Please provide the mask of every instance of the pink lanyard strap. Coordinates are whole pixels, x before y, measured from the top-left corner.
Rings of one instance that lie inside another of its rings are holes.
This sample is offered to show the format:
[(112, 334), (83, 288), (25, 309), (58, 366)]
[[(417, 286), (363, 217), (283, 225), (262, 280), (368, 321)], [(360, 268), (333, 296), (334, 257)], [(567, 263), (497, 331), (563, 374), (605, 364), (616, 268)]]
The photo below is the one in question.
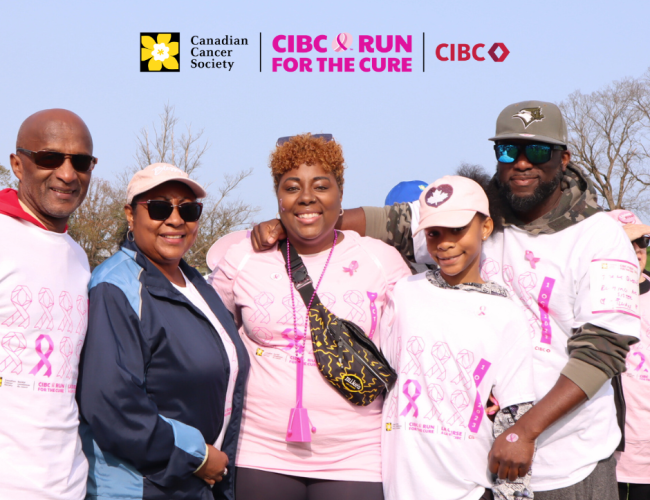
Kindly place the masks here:
[[(306, 309), (306, 317), (303, 340), (300, 347), (297, 326), (297, 321), (294, 292), (294, 285), (292, 277), (290, 253), (290, 243), (287, 238), (287, 265), (289, 278), (294, 324), (294, 345), (296, 353), (296, 367), (297, 371), (296, 382), (296, 407), (292, 409), (289, 424), (287, 435), (287, 441), (307, 442), (311, 440), (308, 432), (294, 432), (294, 420), (295, 414), (304, 415), (298, 418), (304, 425), (309, 421), (305, 410), (302, 405), (303, 393), (304, 365), (304, 357), (307, 335), (311, 335), (311, 331), (309, 321), (309, 315), (312, 304), (330, 261), (337, 241), (338, 234), (335, 230), (333, 244), (322, 272)], [(311, 425), (311, 431), (316, 433), (316, 428)]]

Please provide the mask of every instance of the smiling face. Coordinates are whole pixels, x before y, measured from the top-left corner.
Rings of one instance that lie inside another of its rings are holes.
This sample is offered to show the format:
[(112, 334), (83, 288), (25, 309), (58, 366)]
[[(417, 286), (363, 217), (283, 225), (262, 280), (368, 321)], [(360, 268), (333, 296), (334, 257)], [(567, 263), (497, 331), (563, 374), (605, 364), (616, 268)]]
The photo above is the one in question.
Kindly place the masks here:
[(280, 216), (290, 241), (300, 254), (311, 254), (331, 248), (334, 229), (339, 217), (341, 207), (342, 195), (335, 178), (332, 174), (325, 171), (320, 164), (308, 165), (303, 163), (298, 167), (283, 174), (279, 180), (277, 194)]
[[(182, 257), (191, 247), (196, 239), (198, 231), (198, 222), (186, 222), (180, 216), (177, 208), (175, 208), (169, 218), (164, 221), (150, 219), (147, 205), (137, 204), (133, 207), (129, 205), (125, 206), (125, 213), (136, 244), (145, 256), (166, 275), (175, 271)], [(168, 201), (175, 205), (195, 201), (196, 197), (192, 190), (185, 184), (178, 182), (166, 182), (138, 196), (137, 201), (160, 200)]]
[[(560, 183), (570, 159), (570, 151), (553, 150), (550, 161), (542, 164), (533, 164), (528, 160), (522, 147), (516, 160), (512, 163), (497, 162), (497, 177), (500, 195), (520, 217), (526, 222), (532, 221), (551, 210), (558, 201), (561, 195), (561, 188)], [(504, 142), (524, 147), (532, 142), (523, 140), (509, 140)]]
[[(85, 198), (91, 178), (91, 171), (79, 172), (74, 169), (69, 156), (57, 169), (45, 169), (38, 166), (26, 155), (20, 152), (10, 155), (10, 162), (13, 170), (20, 182), (18, 190), (19, 199), (39, 218), (48, 229), (63, 233), (69, 217)], [(16, 146), (32, 151), (40, 151), (44, 150), (72, 154), (93, 155), (93, 142), (85, 123), (75, 114), (69, 111), (60, 109), (52, 109), (36, 113), (25, 120), (19, 131)]]
[(638, 245), (636, 241), (632, 243), (639, 262), (640, 272), (640, 280), (644, 280), (643, 271), (646, 267), (647, 261), (647, 253), (646, 248), (642, 248)]
[(429, 253), (439, 266), (443, 277), (450, 285), (455, 285), (469, 282), (482, 283), (480, 276), (479, 267), (482, 243), (491, 233), (493, 229), (493, 223), (492, 219), (477, 213), (468, 225), (461, 228), (431, 227), (424, 229)]

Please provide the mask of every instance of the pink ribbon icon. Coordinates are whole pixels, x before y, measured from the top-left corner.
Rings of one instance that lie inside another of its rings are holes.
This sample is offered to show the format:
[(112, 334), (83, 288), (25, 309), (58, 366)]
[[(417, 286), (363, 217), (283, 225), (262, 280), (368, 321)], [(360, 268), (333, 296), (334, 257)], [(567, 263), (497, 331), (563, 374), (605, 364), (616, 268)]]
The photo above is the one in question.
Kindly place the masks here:
[(53, 318), (52, 311), (54, 304), (54, 297), (50, 289), (43, 287), (39, 292), (38, 296), (39, 298), (39, 303), (42, 307), (43, 313), (34, 328), (37, 329), (44, 329), (53, 330)]
[(57, 374), (57, 377), (62, 378), (71, 378), (72, 369), (72, 365), (70, 363), (70, 359), (73, 353), (73, 345), (71, 339), (68, 337), (63, 337), (60, 343), (60, 351), (64, 359), (64, 363), (63, 365)]
[(533, 252), (528, 250), (526, 251), (525, 252), (525, 259), (529, 261), (530, 264), (532, 269), (536, 269), (536, 263), (540, 261), (540, 258), (535, 257)]
[(328, 292), (326, 292), (322, 294), (319, 294), (319, 298), (321, 299), (321, 302), (326, 308), (331, 310), (331, 307), (336, 303), (336, 299), (334, 295)]
[[(278, 320), (278, 323), (283, 324), (293, 324), (293, 312), (294, 310), (291, 301), (291, 297), (292, 296), (288, 295), (283, 298), (282, 303), (288, 312)], [(306, 307), (301, 299), (295, 300), (296, 318), (296, 322), (299, 324), (303, 324), (305, 320), (304, 315)]]
[(466, 391), (456, 390), (451, 397), (451, 402), (456, 411), (454, 413), (447, 421), (447, 424), (453, 425), (460, 421), (460, 426), (465, 426), (464, 420), (460, 412), (469, 406), (470, 400)]
[(267, 328), (261, 327), (253, 327), (251, 334), (252, 339), (258, 343), (265, 346), (269, 346), (273, 338), (272, 334)]
[(274, 298), (272, 294), (266, 292), (262, 292), (256, 298), (255, 296), (254, 302), (256, 306), (256, 311), (249, 319), (249, 321), (254, 322), (258, 321), (263, 324), (268, 324), (270, 321), (270, 314), (267, 309), (273, 304)]
[(66, 331), (71, 334), (73, 330), (73, 321), (71, 315), (73, 309), (73, 305), (71, 296), (69, 292), (63, 291), (59, 297), (59, 304), (64, 314), (64, 318), (60, 324), (58, 328), (59, 331)]
[(288, 342), (287, 346), (283, 347), (283, 350), (287, 351), (291, 351), (292, 349), (296, 349), (296, 355), (299, 356), (303, 351), (303, 340), (305, 336), (304, 332), (299, 331), (295, 335), (293, 328), (286, 328), (282, 333), (282, 337), (286, 339)]
[(487, 258), (482, 264), (480, 270), (480, 274), (481, 278), (485, 281), (489, 281), (491, 277), (497, 275), (500, 269), (500, 264), (491, 258)]
[(513, 283), (514, 277), (514, 272), (512, 266), (507, 265), (503, 265), (503, 277), (504, 281), (512, 293), (514, 291), (512, 283)]
[(473, 374), (473, 378), (477, 389), (474, 406), (468, 427), (472, 433), (477, 433), (479, 429), (483, 416), (484, 412), (480, 394), (478, 388), (488, 370), (491, 365), (491, 363), (481, 358)]
[(11, 294), (11, 301), (15, 308), (15, 312), (10, 317), (5, 320), (2, 324), (6, 326), (11, 326), (16, 322), (20, 320), (17, 327), (28, 328), (30, 321), (30, 317), (26, 310), (30, 305), (32, 301), (32, 295), (30, 290), (27, 286), (19, 285), (14, 288)]
[(343, 270), (344, 272), (348, 272), (350, 276), (353, 276), (354, 272), (358, 270), (359, 266), (358, 262), (353, 260), (348, 268), (344, 267)]
[(438, 373), (437, 380), (444, 381), (446, 377), (446, 370), (444, 366), (451, 357), (451, 353), (447, 344), (442, 342), (436, 342), (430, 350), (434, 360), (434, 365), (424, 374), (428, 377), (433, 377)]
[(408, 374), (413, 368), (416, 368), (415, 375), (420, 375), (421, 371), (420, 360), (421, 355), (424, 350), (424, 346), (425, 344), (421, 337), (416, 336), (411, 336), (408, 341), (406, 350), (409, 354), (412, 360), (406, 365), (402, 371), (402, 373)]
[(462, 382), (463, 386), (468, 390), (471, 386), (471, 378), (467, 370), (470, 368), (473, 363), (474, 359), (474, 354), (466, 349), (462, 349), (458, 354), (456, 358), (456, 362), (459, 372), (459, 374), (451, 381), (456, 384), (457, 384)]
[[(411, 409), (414, 409), (413, 417), (418, 417), (419, 411), (415, 401), (416, 401), (421, 394), (421, 387), (420, 383), (416, 380), (408, 379), (404, 384), (403, 389), (403, 393), (406, 397), (409, 402), (405, 408), (400, 414), (400, 416), (405, 416), (409, 413)], [(415, 391), (412, 397), (409, 393), (409, 387), (412, 382), (415, 387)]]
[(344, 294), (344, 301), (352, 307), (347, 317), (351, 321), (362, 322), (366, 320), (366, 315), (364, 311), (361, 306), (363, 305), (364, 301), (363, 295), (358, 291), (354, 290), (350, 290)]
[(371, 324), (371, 328), (368, 337), (372, 339), (376, 330), (377, 325), (378, 321), (378, 315), (376, 306), (375, 302), (377, 297), (377, 293), (367, 292), (367, 295), (370, 301)]
[(634, 351), (636, 352), (631, 353), (630, 358), (633, 354), (634, 355), (638, 356), (640, 358), (640, 362), (639, 363), (636, 367), (634, 371), (640, 371), (644, 364), (646, 360), (644, 354), (639, 351)]
[(80, 321), (77, 328), (76, 333), (84, 335), (86, 331), (86, 317), (88, 305), (88, 299), (84, 298), (85, 297), (78, 295), (76, 302), (77, 306), (77, 310), (80, 316)]
[(430, 411), (424, 418), (431, 419), (435, 416), (441, 423), (443, 420), (441, 417), (441, 412), (438, 407), (438, 405), (444, 398), (444, 393), (440, 385), (436, 384), (430, 384), (427, 389), (427, 393), (433, 404)]
[(19, 358), (22, 353), (26, 348), (26, 342), (22, 333), (18, 332), (11, 332), (2, 337), (1, 345), (8, 355), (0, 363), (0, 373), (8, 369), (13, 367), (11, 373), (20, 374), (22, 371), (22, 362)]
[[(50, 377), (52, 373), (52, 366), (49, 360), (49, 358), (52, 353), (54, 349), (53, 343), (49, 335), (40, 334), (36, 341), (36, 350), (40, 358), (41, 358), (37, 365), (28, 373), (35, 375), (38, 373), (41, 367), (46, 366), (47, 369), (44, 375)], [(43, 355), (42, 344), (43, 341), (46, 341), (48, 345), (47, 352)]]

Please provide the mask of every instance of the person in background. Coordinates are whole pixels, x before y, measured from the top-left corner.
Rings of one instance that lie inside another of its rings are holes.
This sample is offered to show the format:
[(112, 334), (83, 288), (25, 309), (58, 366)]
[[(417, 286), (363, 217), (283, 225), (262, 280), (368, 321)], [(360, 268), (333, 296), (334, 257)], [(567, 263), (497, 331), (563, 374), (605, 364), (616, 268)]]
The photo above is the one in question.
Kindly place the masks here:
[(650, 458), (648, 422), (650, 422), (650, 313), (650, 276), (645, 269), (647, 261), (647, 250), (650, 233), (650, 226), (644, 224), (633, 212), (625, 210), (614, 210), (606, 214), (622, 225), (632, 244), (636, 253), (641, 271), (639, 275), (639, 306), (641, 321), (641, 329), (640, 342), (632, 347), (626, 358), (627, 370), (622, 376), (622, 384), (626, 407), (624, 439), (624, 451), (615, 453), (617, 463), (616, 473), (619, 486), (619, 500), (646, 500), (650, 498)]
[(125, 212), (129, 229), (123, 245), (118, 252), (95, 269), (91, 278), (88, 334), (82, 357), (77, 395), (80, 407), (83, 448), (90, 464), (87, 499), (154, 500), (177, 498), (208, 500), (216, 498), (234, 499), (233, 465), (238, 443), (244, 387), (250, 361), (231, 316), (217, 295), (200, 274), (181, 259), (196, 240), (202, 205), (196, 200), (207, 195), (204, 189), (175, 166), (157, 162), (136, 173), (127, 187)]
[(29, 116), (21, 125), (16, 140), (16, 152), (10, 155), (10, 165), (19, 181), (18, 190), (8, 189), (0, 191), (0, 230), (4, 236), (0, 252), (0, 404), (2, 414), (0, 433), (0, 497), (10, 499), (80, 500), (85, 497), (88, 465), (82, 451), (78, 433), (79, 417), (75, 396), (79, 354), (86, 335), (89, 270), (88, 260), (83, 250), (66, 232), (69, 218), (84, 200), (97, 159), (93, 155), (93, 141), (87, 126), (78, 115), (63, 109), (47, 109)]
[[(240, 325), (243, 339), (252, 360), (251, 375), (247, 386), (240, 448), (237, 460), (237, 500), (381, 500), (383, 496), (381, 480), (381, 397), (366, 406), (356, 406), (342, 396), (320, 373), (313, 352), (311, 329), (305, 305), (289, 278), (283, 255), (275, 245), (266, 252), (254, 252), (250, 238), (230, 247), (209, 279)], [(397, 280), (411, 273), (396, 250), (374, 239), (360, 237), (352, 231), (336, 231), (334, 227), (342, 211), (344, 160), (341, 146), (332, 139), (305, 134), (279, 140), (270, 163), (281, 221), (286, 228), (289, 245), (301, 256), (321, 302), (334, 314), (354, 322), (378, 345), (380, 338), (378, 328), (389, 292)], [(303, 365), (302, 406), (307, 410), (313, 433), (307, 432), (308, 442), (294, 442), (287, 430), (291, 410), (297, 405), (297, 363)]]

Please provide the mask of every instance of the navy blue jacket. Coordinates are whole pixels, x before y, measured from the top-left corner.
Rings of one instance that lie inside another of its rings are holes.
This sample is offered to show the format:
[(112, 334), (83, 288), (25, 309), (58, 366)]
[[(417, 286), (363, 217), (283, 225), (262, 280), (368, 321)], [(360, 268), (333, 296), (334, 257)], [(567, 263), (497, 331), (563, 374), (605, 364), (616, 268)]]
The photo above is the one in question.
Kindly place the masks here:
[(148, 500), (177, 499), (210, 500), (222, 498), (233, 500), (235, 461), (241, 418), (245, 383), (250, 362), (231, 315), (215, 292), (199, 273), (181, 260), (180, 267), (216, 315), (235, 345), (239, 364), (231, 416), (222, 447), (230, 462), (228, 475), (212, 489), (193, 473), (205, 458), (206, 443), (214, 444), (222, 428), (226, 393), (230, 370), (227, 354), (218, 333), (200, 310), (187, 300), (133, 243), (127, 242), (123, 248), (95, 269), (89, 287), (89, 320), (87, 336), (81, 359), (77, 395), (81, 417), (80, 431), (84, 450), (89, 462), (88, 499), (144, 499)]

